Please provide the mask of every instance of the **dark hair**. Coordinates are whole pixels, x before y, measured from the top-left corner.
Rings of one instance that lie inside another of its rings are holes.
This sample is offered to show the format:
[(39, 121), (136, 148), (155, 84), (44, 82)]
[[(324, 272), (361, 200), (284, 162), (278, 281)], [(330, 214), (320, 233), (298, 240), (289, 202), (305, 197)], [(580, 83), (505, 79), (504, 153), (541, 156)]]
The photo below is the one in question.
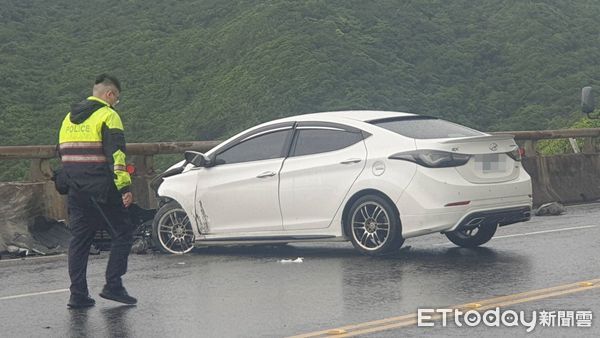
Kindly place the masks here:
[(111, 85), (115, 86), (120, 93), (121, 91), (121, 86), (119, 81), (116, 77), (103, 73), (96, 77), (95, 84), (98, 84)]

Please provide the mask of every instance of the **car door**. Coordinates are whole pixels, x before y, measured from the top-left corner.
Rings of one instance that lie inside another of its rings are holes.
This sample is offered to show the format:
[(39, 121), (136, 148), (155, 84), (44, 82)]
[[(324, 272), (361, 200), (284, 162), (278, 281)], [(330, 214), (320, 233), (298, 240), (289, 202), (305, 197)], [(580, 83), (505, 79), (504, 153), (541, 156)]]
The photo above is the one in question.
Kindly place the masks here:
[(285, 230), (325, 228), (329, 227), (339, 207), (356, 179), (365, 167), (367, 154), (362, 131), (341, 125), (332, 124), (298, 123), (289, 157), (285, 160), (280, 175), (280, 202), (283, 220), (283, 226)]
[(286, 127), (263, 131), (246, 137), (218, 152), (213, 158), (216, 165), (208, 168), (204, 168), (197, 182), (196, 204), (197, 214), (203, 219), (204, 227), (208, 234), (282, 230), (282, 223), (278, 195), (279, 172), (292, 137), (292, 125)]

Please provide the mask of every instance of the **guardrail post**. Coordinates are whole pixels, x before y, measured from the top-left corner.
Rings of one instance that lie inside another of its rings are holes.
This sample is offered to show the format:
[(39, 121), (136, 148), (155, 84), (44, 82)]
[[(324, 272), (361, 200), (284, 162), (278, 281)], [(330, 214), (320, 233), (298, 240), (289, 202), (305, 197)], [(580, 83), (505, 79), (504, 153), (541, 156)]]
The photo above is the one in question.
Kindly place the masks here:
[(52, 170), (50, 165), (50, 161), (47, 159), (32, 159), (30, 167), (30, 181), (34, 182), (51, 180), (50, 179), (52, 176)]
[(537, 156), (536, 143), (538, 143), (534, 140), (524, 140), (523, 145), (523, 147), (525, 152), (525, 156), (531, 157), (536, 156)]
[(594, 139), (591, 137), (585, 137), (584, 140), (582, 150), (583, 153), (587, 154), (591, 154), (596, 152), (596, 150), (594, 144)]
[(154, 163), (152, 155), (133, 155), (128, 162), (133, 163), (136, 169), (137, 175), (142, 176), (150, 176), (155, 174), (154, 169)]
[(136, 169), (136, 173), (132, 178), (134, 199), (142, 208), (155, 208), (157, 204), (153, 194), (149, 186), (151, 179), (155, 176), (153, 156), (151, 155), (132, 155), (127, 162), (133, 163)]

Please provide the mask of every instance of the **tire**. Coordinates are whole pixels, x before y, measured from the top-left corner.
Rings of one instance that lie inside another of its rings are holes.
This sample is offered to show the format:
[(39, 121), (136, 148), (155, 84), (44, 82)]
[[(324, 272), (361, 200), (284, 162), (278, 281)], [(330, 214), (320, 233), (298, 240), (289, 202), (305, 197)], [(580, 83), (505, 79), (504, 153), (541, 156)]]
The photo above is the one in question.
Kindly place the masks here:
[(153, 221), (152, 228), (152, 241), (154, 246), (164, 253), (177, 254), (184, 254), (190, 252), (194, 246), (195, 236), (189, 218), (183, 208), (176, 201), (172, 201), (162, 206), (157, 213)]
[(389, 201), (377, 195), (365, 195), (356, 200), (352, 205), (347, 216), (344, 224), (346, 232), (349, 236), (354, 247), (363, 254), (374, 256), (386, 254), (399, 249), (404, 241), (401, 234), (401, 222), (397, 211)]
[(498, 225), (496, 224), (483, 224), (479, 226), (472, 229), (465, 230), (465, 229), (456, 230), (451, 232), (445, 233), (446, 237), (453, 243), (461, 247), (470, 248), (476, 247), (486, 243), (493, 237), (497, 229)]

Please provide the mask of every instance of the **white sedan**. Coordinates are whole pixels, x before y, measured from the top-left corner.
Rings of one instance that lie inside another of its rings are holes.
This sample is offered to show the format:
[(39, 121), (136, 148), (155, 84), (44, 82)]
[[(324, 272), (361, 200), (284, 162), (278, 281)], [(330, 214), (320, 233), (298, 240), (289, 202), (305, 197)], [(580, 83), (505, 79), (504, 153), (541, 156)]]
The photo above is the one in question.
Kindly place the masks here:
[(179, 254), (189, 252), (196, 245), (282, 243), (305, 241), (351, 241), (355, 248), (366, 254), (377, 255), (397, 250), (407, 238), (438, 232), (444, 233), (451, 242), (463, 247), (473, 247), (486, 243), (493, 237), (497, 227), (529, 220), (532, 206), (531, 178), (522, 167), (519, 149), (512, 135), (491, 135), (437, 118), (413, 114), (382, 111), (341, 111), (295, 116), (261, 124), (232, 137), (206, 153), (186, 152), (186, 160), (175, 165), (158, 177), (154, 183), (161, 202), (153, 226), (153, 239), (156, 246), (164, 252)]

